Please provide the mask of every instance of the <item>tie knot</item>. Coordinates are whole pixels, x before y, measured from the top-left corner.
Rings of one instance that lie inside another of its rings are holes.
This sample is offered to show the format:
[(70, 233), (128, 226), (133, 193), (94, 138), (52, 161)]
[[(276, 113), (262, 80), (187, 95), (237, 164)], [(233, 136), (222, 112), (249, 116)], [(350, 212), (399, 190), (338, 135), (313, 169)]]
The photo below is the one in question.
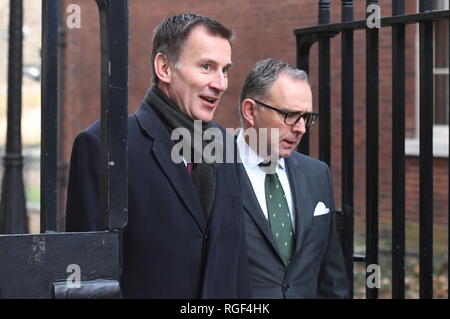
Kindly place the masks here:
[(258, 165), (265, 173), (271, 175), (269, 174), (274, 174), (276, 173), (276, 169), (278, 162), (276, 161), (265, 161), (267, 162), (262, 162)]

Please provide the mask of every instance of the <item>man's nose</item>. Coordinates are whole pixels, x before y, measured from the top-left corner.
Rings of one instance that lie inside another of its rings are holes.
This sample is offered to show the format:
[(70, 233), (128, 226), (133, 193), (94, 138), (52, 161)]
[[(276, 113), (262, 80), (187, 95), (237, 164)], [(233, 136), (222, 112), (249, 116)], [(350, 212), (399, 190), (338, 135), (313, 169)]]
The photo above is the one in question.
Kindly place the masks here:
[(215, 73), (214, 77), (210, 83), (210, 87), (215, 89), (221, 92), (223, 92), (227, 89), (228, 85), (228, 80), (226, 74), (225, 74), (221, 71), (219, 71)]
[(302, 135), (306, 133), (306, 128), (305, 121), (302, 116), (295, 125), (292, 126), (292, 131), (295, 133)]

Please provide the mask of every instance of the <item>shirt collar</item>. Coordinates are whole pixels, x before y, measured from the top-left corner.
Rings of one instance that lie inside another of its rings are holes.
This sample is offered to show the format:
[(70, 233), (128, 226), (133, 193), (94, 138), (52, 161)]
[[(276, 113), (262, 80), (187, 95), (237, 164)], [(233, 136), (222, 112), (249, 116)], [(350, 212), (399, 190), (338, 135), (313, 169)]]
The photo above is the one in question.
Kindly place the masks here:
[[(257, 167), (261, 163), (265, 160), (257, 154), (247, 143), (244, 138), (243, 133), (243, 129), (241, 129), (237, 138), (236, 142), (238, 146), (240, 158), (243, 164), (247, 167), (253, 169)], [(279, 167), (284, 170), (285, 168), (285, 162), (284, 158), (279, 158), (277, 162), (278, 162), (277, 168)]]

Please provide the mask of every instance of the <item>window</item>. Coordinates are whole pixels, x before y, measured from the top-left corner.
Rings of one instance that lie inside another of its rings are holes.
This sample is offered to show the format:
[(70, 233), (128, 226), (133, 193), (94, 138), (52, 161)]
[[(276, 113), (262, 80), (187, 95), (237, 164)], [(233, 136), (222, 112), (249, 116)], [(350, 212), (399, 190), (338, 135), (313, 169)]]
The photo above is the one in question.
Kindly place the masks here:
[[(448, 125), (449, 99), (448, 101), (449, 77), (448, 52), (448, 41), (449, 37), (448, 32), (448, 20), (444, 20), (435, 22), (434, 29), (434, 68), (433, 72), (434, 76), (434, 125)], [(443, 1), (439, 0), (433, 2), (433, 9), (436, 10), (448, 9), (448, 1)]]
[[(448, 145), (449, 141), (449, 123), (448, 119), (449, 109), (449, 47), (448, 20), (434, 22), (434, 37), (433, 41), (434, 49), (434, 66), (433, 70), (434, 78), (434, 90), (433, 121), (434, 125), (433, 130), (433, 153), (435, 157), (449, 157)], [(419, 128), (420, 124), (416, 114), (416, 120), (415, 138), (405, 139), (405, 154), (411, 156), (419, 156)], [(433, 0), (433, 10), (449, 10), (449, 4), (448, 0)], [(419, 28), (417, 24), (416, 41), (416, 70), (419, 70)], [(419, 114), (419, 76), (417, 71), (416, 74), (416, 113)], [(419, 1), (417, 1), (417, 10), (419, 7)]]

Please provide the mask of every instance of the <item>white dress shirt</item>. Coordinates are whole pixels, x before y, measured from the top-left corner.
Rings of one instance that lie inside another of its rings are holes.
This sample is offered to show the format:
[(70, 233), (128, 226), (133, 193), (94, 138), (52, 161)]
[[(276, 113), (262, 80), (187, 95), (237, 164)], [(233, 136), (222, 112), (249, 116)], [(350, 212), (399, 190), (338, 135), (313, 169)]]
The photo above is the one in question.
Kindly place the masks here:
[[(242, 130), (241, 130), (236, 141), (239, 151), (240, 158), (252, 185), (253, 189), (262, 211), (267, 220), (268, 219), (268, 215), (265, 194), (265, 182), (266, 172), (258, 165), (265, 160), (259, 156), (256, 153), (246, 142), (243, 136)], [(295, 214), (293, 213), (294, 209), (292, 194), (287, 173), (287, 168), (285, 164), (284, 158), (279, 158), (276, 168), (276, 172), (278, 176), (284, 191), (288, 205), (292, 222), (293, 229), (295, 230)]]

